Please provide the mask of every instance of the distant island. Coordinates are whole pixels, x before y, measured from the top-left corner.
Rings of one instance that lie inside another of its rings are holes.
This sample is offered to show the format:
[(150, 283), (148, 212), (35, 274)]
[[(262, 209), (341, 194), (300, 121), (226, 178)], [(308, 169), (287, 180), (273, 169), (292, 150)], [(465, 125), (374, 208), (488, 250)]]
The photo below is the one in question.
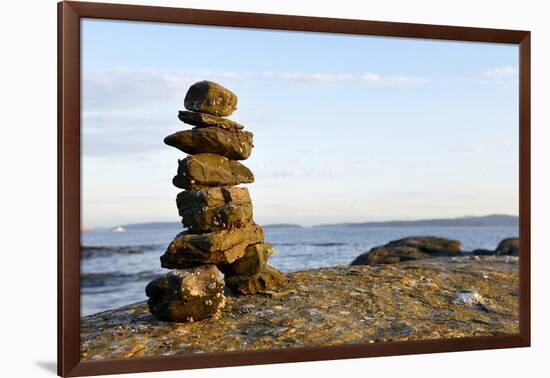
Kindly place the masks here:
[(343, 226), (350, 227), (475, 227), (498, 226), (504, 226), (517, 227), (519, 224), (519, 219), (517, 216), (507, 215), (503, 215), (493, 214), (495, 215), (479, 216), (468, 216), (456, 218), (427, 219), (425, 220), (403, 220), (387, 221), (371, 222), (349, 223), (343, 223), (319, 225), (313, 227), (339, 227)]
[[(181, 222), (149, 222), (145, 223), (135, 223), (125, 224), (111, 228), (111, 229), (115, 229), (119, 227), (126, 230), (151, 229), (164, 229), (173, 227), (176, 228), (182, 228)], [(298, 224), (290, 223), (273, 223), (271, 224), (262, 225), (263, 228), (300, 228), (304, 226)]]
[[(313, 227), (410, 227), (479, 227), (496, 226), (517, 227), (519, 224), (519, 216), (494, 214), (485, 216), (467, 216), (455, 218), (447, 218), (414, 220), (371, 221), (365, 222), (352, 222), (314, 225)], [(163, 229), (170, 228), (181, 229), (182, 226), (180, 222), (149, 222), (145, 223), (139, 223), (120, 225), (113, 228), (121, 228), (125, 230), (138, 229)], [(292, 223), (276, 223), (263, 225), (261, 227), (274, 229), (279, 228), (301, 228), (305, 226)], [(82, 232), (90, 232), (96, 229), (88, 228)]]
[(164, 229), (173, 227), (174, 228), (182, 228), (182, 226), (181, 222), (172, 222), (166, 221), (168, 222), (157, 222), (137, 223), (121, 225), (120, 227), (121, 227), (128, 230), (131, 229)]
[(275, 224), (269, 224), (261, 226), (264, 228), (302, 228), (303, 226), (297, 224), (287, 223), (277, 223)]

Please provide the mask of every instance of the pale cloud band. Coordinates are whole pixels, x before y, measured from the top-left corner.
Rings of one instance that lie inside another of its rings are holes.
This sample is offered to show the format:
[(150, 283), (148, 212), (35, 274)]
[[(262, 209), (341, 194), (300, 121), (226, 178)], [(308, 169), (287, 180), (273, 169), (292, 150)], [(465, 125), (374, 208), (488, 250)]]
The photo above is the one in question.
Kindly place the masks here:
[(519, 73), (517, 67), (512, 66), (508, 65), (508, 66), (495, 67), (487, 70), (485, 71), (485, 75), (492, 78), (505, 78), (515, 76)]
[(298, 72), (290, 73), (282, 73), (266, 72), (262, 75), (264, 79), (272, 80), (276, 80), (284, 82), (288, 82), (312, 84), (324, 84), (342, 82), (357, 82), (371, 84), (382, 84), (413, 85), (428, 81), (427, 79), (418, 77), (401, 75), (391, 75), (385, 76), (368, 72), (363, 74), (357, 75), (346, 73), (331, 74), (329, 73), (302, 73)]
[(193, 82), (207, 78), (224, 83), (251, 81), (274, 81), (282, 83), (293, 83), (314, 85), (344, 83), (353, 83), (379, 85), (414, 85), (426, 82), (426, 78), (403, 75), (384, 75), (368, 72), (357, 75), (346, 73), (312, 73), (290, 72), (268, 72), (260, 73), (218, 72), (206, 70), (167, 70), (140, 68), (115, 68), (100, 70), (87, 70), (83, 76), (84, 80), (84, 99), (85, 111), (90, 111), (107, 108), (111, 109), (115, 108), (122, 109), (138, 105), (164, 101), (175, 96), (181, 96)]

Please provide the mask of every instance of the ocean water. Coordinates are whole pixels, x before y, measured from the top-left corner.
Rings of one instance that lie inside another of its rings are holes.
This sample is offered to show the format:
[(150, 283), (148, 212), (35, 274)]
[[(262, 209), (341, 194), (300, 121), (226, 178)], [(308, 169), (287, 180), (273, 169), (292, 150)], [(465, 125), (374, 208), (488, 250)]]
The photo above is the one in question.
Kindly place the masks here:
[[(169, 243), (182, 229), (175, 224), (161, 227), (133, 227), (123, 232), (113, 232), (109, 230), (99, 230), (82, 233), (81, 288), (81, 315), (83, 316), (110, 309), (145, 299), (144, 289), (147, 283), (167, 270), (160, 268), (160, 257)], [(365, 227), (331, 226), (329, 227), (265, 227), (265, 240), (274, 244), (276, 252), (270, 259), (270, 264), (285, 272), (348, 264), (357, 256), (373, 247), (408, 236), (439, 236), (461, 241), (463, 250), (467, 251), (479, 248), (494, 249), (501, 240), (508, 237), (518, 237), (518, 227)]]

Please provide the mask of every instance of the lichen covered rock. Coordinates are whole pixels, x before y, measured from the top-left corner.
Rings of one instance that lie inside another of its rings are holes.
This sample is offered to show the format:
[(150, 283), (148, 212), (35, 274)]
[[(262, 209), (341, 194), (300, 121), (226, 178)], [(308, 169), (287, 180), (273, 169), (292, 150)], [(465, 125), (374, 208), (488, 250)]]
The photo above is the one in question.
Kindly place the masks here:
[(86, 360), (136, 358), (169, 355), (186, 356), (196, 353), (265, 350), (350, 344), (360, 344), (517, 334), (519, 330), (519, 311), (518, 256), (458, 256), (409, 261), (394, 265), (348, 266), (317, 269), (285, 274), (284, 282), (272, 290), (256, 295), (237, 296), (227, 292), (225, 306), (218, 317), (191, 323), (162, 322), (149, 313), (146, 303), (142, 302), (81, 318), (81, 359)]
[(179, 188), (189, 190), (203, 189), (208, 187), (231, 186), (247, 183), (251, 183), (255, 180), (252, 172), (245, 166), (237, 161), (230, 160), (222, 156), (208, 153), (187, 156), (184, 160), (179, 160), (178, 174), (173, 178), (173, 184)]
[(205, 80), (193, 84), (189, 89), (184, 100), (184, 105), (187, 110), (206, 113), (218, 116), (228, 116), (232, 114), (236, 108), (237, 102), (237, 96), (231, 91), (217, 83)]
[(246, 131), (230, 131), (215, 127), (206, 127), (204, 128), (198, 128), (180, 131), (168, 136), (164, 139), (165, 144), (172, 146), (188, 154), (211, 153), (221, 155), (229, 159), (238, 160), (245, 160), (250, 156), (253, 146), (253, 133)]
[(205, 113), (184, 111), (179, 111), (178, 117), (181, 121), (187, 124), (192, 125), (196, 127), (216, 127), (229, 130), (240, 130), (244, 128), (244, 126), (238, 123), (228, 119)]
[(264, 237), (263, 230), (257, 225), (252, 222), (238, 228), (226, 229), (205, 233), (197, 234), (186, 231), (181, 233), (171, 242), (166, 251), (161, 257), (161, 267), (171, 269), (180, 269), (202, 264), (229, 264), (243, 256), (248, 245), (257, 243), (263, 241)]
[(177, 196), (176, 201), (179, 213), (182, 218), (183, 225), (193, 232), (206, 232), (218, 230), (226, 228), (239, 227), (251, 221), (252, 217), (252, 203), (249, 194), (248, 189), (237, 187), (217, 187), (206, 189), (180, 192)]
[(215, 265), (203, 265), (191, 269), (179, 270), (174, 270), (148, 284), (146, 288), (146, 294), (149, 298), (148, 303), (148, 308), (158, 319), (179, 322), (190, 322), (204, 319), (215, 315), (223, 308), (225, 301), (223, 293), (224, 289), (224, 281)]
[(267, 265), (258, 272), (258, 273), (250, 275), (239, 275), (233, 276), (225, 275), (226, 286), (232, 289), (235, 293), (247, 295), (253, 294), (264, 291), (273, 289), (283, 283), (284, 279), (284, 274), (272, 267)]

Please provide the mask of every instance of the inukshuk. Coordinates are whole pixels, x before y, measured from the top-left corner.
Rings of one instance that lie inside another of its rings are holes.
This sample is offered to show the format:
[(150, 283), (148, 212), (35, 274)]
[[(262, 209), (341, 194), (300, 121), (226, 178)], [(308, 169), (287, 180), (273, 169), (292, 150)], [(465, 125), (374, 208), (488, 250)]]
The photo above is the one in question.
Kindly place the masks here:
[(184, 190), (177, 195), (176, 203), (185, 230), (172, 241), (161, 259), (161, 266), (170, 269), (178, 269), (150, 283), (146, 289), (150, 311), (161, 319), (176, 321), (188, 321), (199, 320), (216, 314), (224, 306), (223, 281), (219, 271), (223, 272), (226, 286), (238, 294), (251, 294), (273, 288), (283, 281), (283, 274), (267, 264), (268, 257), (274, 253), (273, 245), (264, 242), (264, 230), (253, 221), (252, 205), (248, 189), (236, 185), (251, 183), (255, 180), (252, 172), (237, 160), (245, 160), (250, 156), (253, 146), (253, 134), (242, 130), (243, 126), (224, 117), (231, 115), (236, 108), (237, 98), (235, 94), (218, 84), (210, 81), (200, 81), (191, 86), (186, 95), (184, 105), (187, 111), (179, 111), (179, 120), (194, 127), (165, 137), (164, 142), (188, 154), (186, 158), (179, 161), (177, 173), (172, 182), (175, 186)]

